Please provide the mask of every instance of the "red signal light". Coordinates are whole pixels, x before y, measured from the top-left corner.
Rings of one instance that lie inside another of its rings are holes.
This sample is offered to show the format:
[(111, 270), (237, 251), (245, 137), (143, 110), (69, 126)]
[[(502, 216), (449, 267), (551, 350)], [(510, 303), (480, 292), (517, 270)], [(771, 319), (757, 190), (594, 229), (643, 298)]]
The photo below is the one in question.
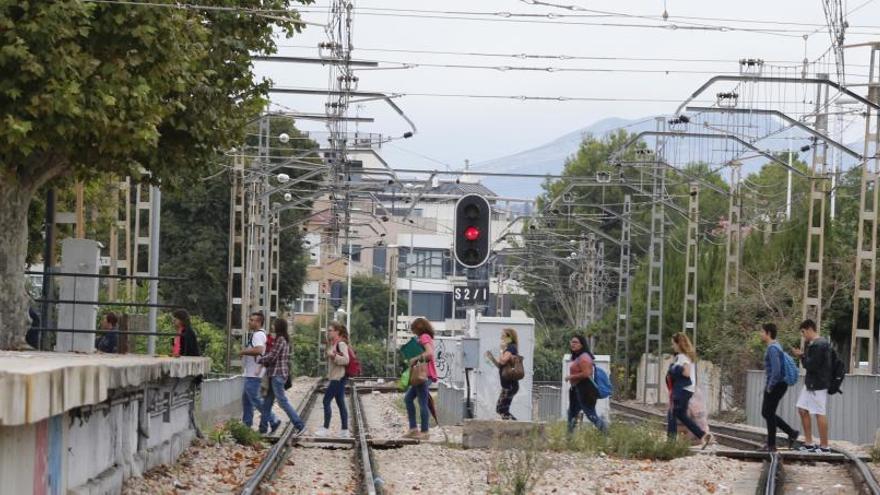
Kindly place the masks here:
[(481, 233), (478, 228), (473, 226), (469, 226), (469, 227), (465, 229), (464, 234), (465, 238), (469, 241), (476, 241), (480, 237)]

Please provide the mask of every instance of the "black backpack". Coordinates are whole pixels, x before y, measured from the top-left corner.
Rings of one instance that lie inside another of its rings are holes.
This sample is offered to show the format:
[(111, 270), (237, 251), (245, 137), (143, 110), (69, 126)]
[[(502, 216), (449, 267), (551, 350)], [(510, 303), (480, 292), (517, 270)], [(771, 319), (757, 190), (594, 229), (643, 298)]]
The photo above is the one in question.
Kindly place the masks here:
[(843, 393), (841, 386), (845, 378), (846, 370), (845, 365), (838, 355), (835, 349), (831, 346), (831, 364), (828, 394), (831, 395), (839, 393)]

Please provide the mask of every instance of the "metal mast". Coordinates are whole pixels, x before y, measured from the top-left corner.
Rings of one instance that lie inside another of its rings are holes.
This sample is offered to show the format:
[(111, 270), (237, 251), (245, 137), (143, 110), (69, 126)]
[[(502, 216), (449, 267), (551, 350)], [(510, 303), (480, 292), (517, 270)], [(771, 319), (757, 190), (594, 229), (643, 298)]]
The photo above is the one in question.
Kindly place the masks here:
[(683, 319), (683, 332), (689, 335), (695, 349), (697, 345), (697, 320), (698, 306), (697, 293), (699, 256), (698, 252), (699, 218), (699, 186), (693, 182), (690, 186), (686, 250), (686, 258), (684, 288)]
[(631, 327), (631, 282), (630, 278), (631, 272), (631, 195), (625, 194), (624, 199), (621, 232), (619, 273), (616, 332), (615, 349), (615, 359), (624, 365), (624, 391), (628, 393), (630, 376), (629, 361), (629, 339)]
[(726, 310), (730, 297), (738, 294), (739, 282), (739, 273), (741, 254), (741, 163), (735, 161), (730, 163), (731, 171), (731, 181), (730, 185), (731, 191), (729, 203), (727, 236), (726, 245), (725, 280), (723, 306)]
[[(659, 402), (660, 392), (662, 355), (663, 313), (663, 279), (665, 224), (665, 181), (666, 167), (663, 161), (665, 137), (658, 135), (655, 139), (655, 147), (653, 161), (653, 178), (651, 220), (651, 233), (649, 253), (648, 284), (646, 306), (645, 369), (644, 393), (642, 398), (644, 403), (653, 404)], [(657, 119), (657, 131), (664, 131), (665, 121), (662, 117)]]

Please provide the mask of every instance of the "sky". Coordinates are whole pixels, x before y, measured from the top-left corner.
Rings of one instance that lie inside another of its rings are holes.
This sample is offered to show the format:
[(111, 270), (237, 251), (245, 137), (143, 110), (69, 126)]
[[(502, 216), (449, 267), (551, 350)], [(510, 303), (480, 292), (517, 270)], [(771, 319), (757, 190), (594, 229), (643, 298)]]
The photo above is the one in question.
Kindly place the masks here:
[[(473, 164), (536, 147), (607, 117), (635, 118), (668, 113), (714, 73), (738, 71), (738, 59), (755, 58), (794, 65), (821, 56), (831, 45), (821, 2), (801, 0), (742, 0), (735, 2), (696, 0), (608, 1), (554, 0), (555, 3), (630, 15), (597, 17), (558, 17), (564, 15), (589, 15), (595, 13), (510, 0), (420, 0), (363, 0), (354, 2), (352, 33), (354, 60), (378, 60), (385, 69), (358, 70), (359, 90), (408, 94), (394, 100), (419, 129), (412, 138), (384, 144), (379, 153), (395, 168), (461, 169), (467, 159)], [(271, 79), (277, 87), (328, 88), (328, 68), (315, 64), (256, 62), (257, 75)], [(846, 43), (880, 40), (880, 0), (843, 1), (850, 25)], [(359, 130), (400, 137), (410, 127), (382, 101), (353, 106), (350, 113), (377, 119), (372, 124), (359, 124)], [(317, 57), (317, 45), (328, 38), (322, 27), (310, 25), (299, 35), (278, 41), (280, 55)], [(301, 112), (324, 112), (324, 96), (272, 95), (273, 106)], [(528, 101), (429, 96), (415, 94), (513, 95), (583, 97), (632, 101)], [(604, 57), (611, 60), (490, 57), (455, 54), (413, 53), (418, 51)], [(495, 67), (566, 68), (580, 71), (509, 70), (438, 67), (399, 68), (404, 64), (474, 65)], [(326, 24), (329, 0), (321, 0), (302, 9), (305, 22)], [(851, 73), (866, 73), (867, 50), (853, 51)], [(324, 123), (301, 121), (297, 125), (304, 130), (324, 131)], [(502, 15), (441, 14), (436, 12), (497, 13)], [(621, 25), (641, 23), (663, 28), (634, 28)], [(504, 13), (536, 14), (532, 17), (504, 17)], [(713, 29), (686, 29), (700, 23)], [(721, 18), (726, 20), (697, 20), (692, 17)], [(720, 30), (720, 26), (750, 30)], [(785, 30), (771, 33), (754, 30)], [(745, 23), (738, 20), (765, 21)]]

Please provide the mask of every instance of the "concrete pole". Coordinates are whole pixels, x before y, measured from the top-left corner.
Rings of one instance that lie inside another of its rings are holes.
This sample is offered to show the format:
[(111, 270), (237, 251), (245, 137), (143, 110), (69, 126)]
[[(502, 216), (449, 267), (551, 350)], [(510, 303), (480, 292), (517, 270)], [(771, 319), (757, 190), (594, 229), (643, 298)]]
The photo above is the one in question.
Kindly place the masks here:
[(407, 269), (407, 274), (409, 290), (408, 291), (408, 319), (411, 324), (412, 318), (413, 305), (412, 282), (412, 274), (408, 271), (414, 267), (413, 260), (413, 234), (411, 231), (410, 236), (410, 245), (409, 254), (406, 265)]
[[(152, 306), (158, 304), (158, 281), (155, 277), (159, 276), (159, 248), (160, 226), (161, 198), (161, 192), (159, 186), (152, 186), (150, 195), (151, 201), (150, 243), (149, 276), (153, 278), (149, 282), (149, 302)], [(148, 311), (149, 332), (147, 353), (151, 355), (155, 354), (156, 348), (157, 318), (157, 307), (151, 306)]]
[(787, 178), (786, 205), (786, 220), (791, 220), (792, 196), (792, 170), (791, 170), (793, 159), (793, 154), (791, 146), (791, 140), (789, 139), (788, 167)]

